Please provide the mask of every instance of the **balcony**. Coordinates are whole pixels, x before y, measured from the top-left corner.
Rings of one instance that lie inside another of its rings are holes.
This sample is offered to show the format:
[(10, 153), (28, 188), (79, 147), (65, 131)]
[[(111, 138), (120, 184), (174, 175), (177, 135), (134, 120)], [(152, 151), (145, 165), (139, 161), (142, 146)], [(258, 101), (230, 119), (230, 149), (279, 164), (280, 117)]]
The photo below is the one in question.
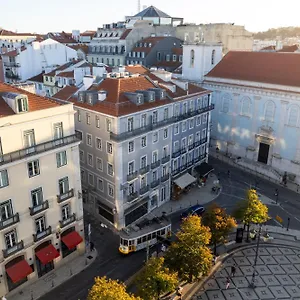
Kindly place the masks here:
[(151, 169), (154, 169), (160, 166), (160, 160), (158, 160), (152, 163), (151, 164)]
[(137, 177), (138, 175), (138, 171), (134, 171), (136, 172), (133, 172), (127, 175), (127, 181), (131, 181)]
[(62, 194), (58, 195), (57, 196), (57, 202), (60, 203), (61, 203), (73, 197), (74, 197), (74, 189), (72, 189)]
[(191, 161), (187, 163), (187, 166), (188, 168), (192, 166), (193, 165), (193, 161)]
[(160, 180), (158, 179), (153, 181), (152, 181), (151, 185), (150, 183), (151, 188), (155, 188), (160, 184)]
[(185, 169), (186, 171), (187, 165), (188, 164), (183, 164), (185, 165), (180, 166), (180, 172), (184, 171)]
[(62, 228), (74, 222), (75, 222), (76, 218), (76, 216), (74, 212), (70, 217), (64, 220), (60, 220), (59, 222), (60, 228)]
[(203, 113), (210, 111), (214, 109), (214, 104), (211, 104), (211, 105), (200, 109), (177, 116), (174, 116), (162, 121), (154, 123), (155, 124), (149, 124), (149, 125), (134, 129), (134, 130), (121, 133), (116, 133), (110, 132), (110, 139), (113, 141), (117, 142), (121, 142), (133, 137), (137, 136), (142, 134), (162, 127), (168, 125), (184, 120)]
[(21, 79), (19, 75), (11, 72), (5, 72), (5, 77), (10, 79), (19, 80)]
[(192, 145), (191, 143), (188, 147), (188, 149), (189, 151), (193, 149), (194, 147), (194, 142)]
[(148, 192), (149, 190), (149, 185), (147, 185), (143, 187), (140, 189), (140, 195), (142, 195)]
[(198, 142), (197, 140), (194, 144), (194, 147), (196, 147), (200, 146), (201, 142), (200, 140)]
[(161, 163), (164, 164), (170, 161), (170, 155), (169, 155), (167, 156), (166, 156), (161, 159)]
[(9, 163), (26, 158), (26, 157), (38, 154), (45, 152), (71, 144), (81, 141), (77, 138), (76, 134), (59, 139), (60, 140), (54, 140), (47, 142), (35, 145), (34, 147), (31, 147), (16, 151), (4, 154), (5, 155), (0, 156), (0, 166)]
[(14, 246), (10, 248), (5, 249), (1, 250), (3, 251), (3, 257), (6, 258), (24, 249), (24, 244), (22, 239), (20, 242), (19, 242)]
[(180, 174), (180, 168), (175, 168), (177, 169), (172, 170), (172, 176), (174, 176), (178, 174), (179, 172)]
[(40, 204), (36, 206), (31, 207), (29, 208), (30, 212), (31, 217), (32, 216), (45, 210), (49, 208), (49, 203), (47, 199), (46, 201), (45, 201)]
[(0, 223), (0, 230), (2, 230), (6, 228), (19, 222), (20, 221), (19, 216), (19, 215), (17, 212), (16, 214), (4, 220), (1, 220)]
[(161, 181), (162, 183), (168, 180), (170, 176), (169, 172), (168, 174), (165, 175), (161, 177)]
[(20, 67), (20, 64), (15, 62), (4, 62), (4, 67)]
[(140, 175), (143, 175), (147, 173), (148, 171), (149, 173), (150, 167), (149, 165), (146, 166), (140, 169)]
[(130, 194), (127, 196), (127, 202), (131, 202), (135, 201), (138, 197), (138, 192), (134, 192)]
[(50, 235), (51, 235), (52, 231), (52, 229), (50, 225), (48, 228), (47, 228), (43, 231), (39, 233), (33, 234), (33, 238), (34, 242), (37, 242), (46, 237)]
[(180, 151), (181, 155), (182, 154), (186, 153), (187, 149), (186, 151), (186, 147), (183, 147)]
[(172, 158), (175, 158), (181, 155), (181, 150), (179, 150), (177, 151), (172, 154)]

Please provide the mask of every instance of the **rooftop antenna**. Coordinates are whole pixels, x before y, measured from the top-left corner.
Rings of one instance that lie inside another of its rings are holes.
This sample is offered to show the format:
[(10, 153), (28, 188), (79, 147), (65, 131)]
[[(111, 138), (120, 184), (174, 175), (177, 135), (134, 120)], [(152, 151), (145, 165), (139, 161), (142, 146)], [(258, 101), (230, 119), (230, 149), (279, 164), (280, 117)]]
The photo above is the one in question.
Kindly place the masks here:
[(138, 14), (141, 10), (141, 2), (142, 1), (138, 0)]

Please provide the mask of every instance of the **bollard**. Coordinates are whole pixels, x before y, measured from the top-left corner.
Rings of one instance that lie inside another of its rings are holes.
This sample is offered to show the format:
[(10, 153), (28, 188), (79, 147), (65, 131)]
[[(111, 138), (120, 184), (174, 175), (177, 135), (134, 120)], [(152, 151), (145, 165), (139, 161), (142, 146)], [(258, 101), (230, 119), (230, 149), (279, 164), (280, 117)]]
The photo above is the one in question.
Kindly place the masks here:
[(290, 221), (290, 217), (288, 217), (287, 228), (286, 230), (288, 231), (289, 229)]

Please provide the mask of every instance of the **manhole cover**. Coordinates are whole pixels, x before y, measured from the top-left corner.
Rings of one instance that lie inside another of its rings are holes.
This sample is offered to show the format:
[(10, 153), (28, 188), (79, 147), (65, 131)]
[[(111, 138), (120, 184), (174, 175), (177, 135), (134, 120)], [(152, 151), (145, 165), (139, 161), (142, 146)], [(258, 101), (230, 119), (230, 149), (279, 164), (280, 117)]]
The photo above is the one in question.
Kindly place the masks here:
[(89, 256), (86, 257), (91, 260), (93, 258), (90, 254)]

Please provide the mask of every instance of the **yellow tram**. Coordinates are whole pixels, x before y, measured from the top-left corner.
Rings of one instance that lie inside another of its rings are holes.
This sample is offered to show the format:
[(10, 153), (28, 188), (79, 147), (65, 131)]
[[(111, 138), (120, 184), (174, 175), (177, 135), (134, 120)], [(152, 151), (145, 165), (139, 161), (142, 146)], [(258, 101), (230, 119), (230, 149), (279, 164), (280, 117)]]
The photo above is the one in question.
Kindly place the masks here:
[(146, 219), (135, 225), (129, 226), (121, 230), (120, 237), (120, 241), (119, 252), (123, 254), (127, 254), (141, 250), (157, 243), (157, 237), (165, 238), (169, 238), (171, 235), (171, 221), (167, 216), (163, 215), (162, 217), (157, 217), (151, 220)]

